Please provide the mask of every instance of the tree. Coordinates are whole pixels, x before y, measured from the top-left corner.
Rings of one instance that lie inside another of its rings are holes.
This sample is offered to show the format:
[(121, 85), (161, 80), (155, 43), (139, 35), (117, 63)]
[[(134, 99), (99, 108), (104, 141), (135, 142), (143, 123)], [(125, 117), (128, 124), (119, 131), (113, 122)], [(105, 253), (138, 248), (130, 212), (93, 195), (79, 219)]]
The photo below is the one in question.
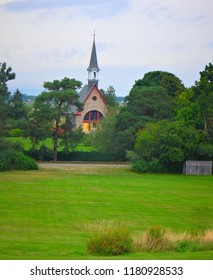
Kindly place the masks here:
[(196, 128), (205, 132), (207, 139), (209, 142), (213, 141), (213, 66), (211, 63), (205, 67), (204, 71), (200, 72), (200, 80), (194, 83), (196, 84), (190, 88), (182, 93), (177, 97), (177, 119), (183, 121), (187, 124), (193, 125)]
[(125, 99), (126, 105), (121, 110), (117, 118), (115, 139), (120, 144), (120, 152), (124, 154), (126, 150), (132, 150), (134, 146), (136, 134), (139, 129), (143, 129), (148, 122), (157, 122), (164, 119), (173, 120), (175, 116), (176, 106), (176, 98), (185, 88), (181, 80), (171, 73), (160, 71), (153, 71), (145, 74), (143, 78), (136, 81), (129, 94)]
[(113, 86), (109, 86), (105, 92), (102, 88), (100, 91), (104, 99), (109, 107), (114, 107), (118, 106), (118, 104), (115, 93), (115, 90)]
[(157, 167), (161, 170), (167, 171), (180, 172), (182, 171), (182, 165), (185, 160), (190, 159), (197, 159), (198, 155), (198, 151), (203, 142), (203, 134), (192, 126), (186, 125), (182, 122), (176, 122), (178, 121), (171, 122), (165, 120), (155, 123), (147, 123), (143, 130), (139, 130), (137, 134), (135, 147), (134, 151), (135, 153), (134, 158), (136, 163), (141, 160), (145, 162), (149, 167), (147, 171), (157, 171), (152, 169)]
[(38, 96), (35, 101), (32, 109), (29, 114), (29, 119), (25, 132), (25, 137), (29, 137), (32, 143), (32, 149), (34, 150), (39, 142), (47, 138), (52, 136), (52, 125), (53, 127), (52, 112), (51, 107), (49, 103), (42, 103), (38, 100)]
[(132, 89), (136, 88), (149, 87), (156, 86), (160, 86), (164, 88), (169, 96), (176, 96), (183, 91), (184, 91), (185, 87), (181, 80), (173, 74), (165, 71), (153, 71), (146, 73), (143, 78), (136, 81)]
[(9, 128), (9, 116), (10, 110), (9, 101), (10, 93), (7, 86), (7, 82), (11, 80), (15, 79), (15, 74), (16, 73), (12, 72), (12, 68), (10, 67), (7, 68), (5, 61), (4, 63), (0, 63), (0, 136), (4, 136)]
[[(117, 151), (114, 140), (115, 132), (116, 117), (118, 113), (118, 109), (112, 108), (107, 112), (107, 113), (105, 117), (101, 120), (97, 129), (97, 130), (93, 132), (90, 136), (92, 144), (92, 146), (96, 147), (98, 151), (102, 152), (111, 153)], [(114, 143), (114, 145), (111, 144)]]
[(17, 89), (13, 94), (13, 95), (10, 101), (11, 108), (11, 112), (10, 113), (11, 117), (12, 117), (17, 120), (18, 119), (26, 118), (27, 112), (26, 106), (25, 105), (23, 101), (23, 96), (21, 92)]
[(200, 72), (200, 80), (197, 82), (195, 82), (195, 87), (194, 85), (193, 89), (195, 93), (195, 102), (199, 103), (200, 108), (200, 112), (203, 118), (203, 130), (208, 134), (209, 140), (213, 141), (213, 64), (209, 63), (209, 65), (206, 65), (204, 70)]
[(12, 68), (10, 67), (7, 68), (6, 63), (2, 63), (0, 66), (0, 138), (1, 136), (0, 143), (0, 171), (4, 171), (14, 169), (22, 170), (37, 169), (38, 167), (36, 162), (32, 159), (24, 155), (21, 149), (17, 144), (15, 148), (9, 141), (6, 141), (4, 137), (6, 133), (9, 129), (11, 125), (11, 121), (13, 121), (16, 116), (13, 114), (11, 114), (13, 108), (11, 105), (10, 96), (10, 92), (8, 91), (7, 82), (15, 78), (15, 73), (12, 72)]
[[(64, 129), (62, 126), (67, 120), (74, 116), (73, 109), (77, 107), (78, 111), (82, 111), (82, 105), (78, 99), (79, 97), (77, 91), (81, 86), (82, 84), (81, 82), (74, 79), (65, 78), (60, 81), (55, 79), (53, 82), (45, 82), (43, 87), (47, 90), (43, 92), (36, 98), (34, 109), (37, 111), (36, 115), (42, 120), (42, 125), (46, 121), (49, 127), (50, 121), (52, 125), (53, 134), (54, 154), (54, 161), (57, 161), (58, 143), (59, 138), (65, 133)], [(41, 124), (38, 123), (39, 127)]]

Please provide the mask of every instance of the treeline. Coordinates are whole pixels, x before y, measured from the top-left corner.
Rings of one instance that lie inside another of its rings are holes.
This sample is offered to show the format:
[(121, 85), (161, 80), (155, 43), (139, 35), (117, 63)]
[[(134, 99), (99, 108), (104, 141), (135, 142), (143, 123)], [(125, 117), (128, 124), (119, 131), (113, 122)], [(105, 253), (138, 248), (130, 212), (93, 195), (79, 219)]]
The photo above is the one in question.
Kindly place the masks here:
[(125, 105), (118, 109), (113, 110), (109, 112), (107, 117), (103, 120), (101, 125), (91, 138), (92, 143), (101, 151), (111, 151), (127, 157), (133, 164), (133, 170), (140, 172), (182, 172), (182, 167), (185, 160), (212, 160), (213, 156), (213, 66), (210, 62), (200, 74), (200, 78), (191, 88), (186, 88), (181, 80), (171, 73), (160, 71), (154, 71), (145, 74), (143, 78), (136, 81), (131, 90), (125, 99)]
[[(186, 159), (207, 160), (212, 160), (213, 156), (213, 66), (210, 62), (200, 74), (199, 80), (191, 88), (186, 88), (180, 79), (171, 73), (160, 71), (154, 71), (146, 73), (143, 78), (136, 81), (120, 106), (117, 101), (114, 87), (109, 87), (106, 91), (100, 90), (107, 102), (109, 110), (107, 114), (100, 124), (97, 130), (86, 137), (87, 144), (96, 147), (96, 154), (79, 154), (78, 157), (88, 158), (92, 161), (93, 157), (113, 159), (122, 160), (130, 160), (133, 164), (133, 170), (140, 172), (181, 172), (183, 163)], [(23, 96), (18, 89), (13, 93), (8, 91), (7, 83), (16, 77), (11, 67), (7, 67), (5, 63), (0, 63), (0, 138), (1, 142), (0, 151), (16, 151), (23, 153), (23, 149), (19, 146), (14, 147), (6, 141), (6, 136), (23, 136), (31, 139), (32, 146), (30, 155), (37, 159), (44, 159), (48, 157), (55, 160), (61, 159), (65, 160), (74, 158), (69, 153), (74, 152), (78, 144), (85, 140), (85, 136), (81, 129), (75, 129), (74, 118), (76, 110), (81, 111), (84, 105), (79, 102), (78, 91), (83, 84), (75, 79), (65, 78), (44, 83), (44, 91), (36, 97), (33, 106), (29, 107), (23, 102)], [(37, 144), (47, 138), (51, 138), (53, 143), (53, 150), (51, 151), (46, 148), (36, 150)], [(7, 157), (1, 152), (0, 161), (0, 169), (7, 169), (3, 165)], [(17, 167), (14, 161), (15, 156), (11, 156), (11, 168)], [(58, 151), (59, 145), (62, 146), (62, 155)]]

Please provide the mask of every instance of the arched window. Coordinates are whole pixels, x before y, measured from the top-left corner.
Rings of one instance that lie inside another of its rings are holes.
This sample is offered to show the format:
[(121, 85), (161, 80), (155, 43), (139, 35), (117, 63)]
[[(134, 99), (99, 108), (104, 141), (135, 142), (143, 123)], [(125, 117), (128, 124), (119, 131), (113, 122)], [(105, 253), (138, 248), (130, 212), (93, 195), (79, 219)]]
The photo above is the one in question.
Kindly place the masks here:
[(96, 79), (96, 72), (92, 72), (94, 73), (94, 79)]
[(94, 110), (90, 111), (84, 116), (84, 117), (83, 121), (86, 122), (92, 122), (99, 121), (102, 117), (103, 119), (103, 114), (101, 112)]

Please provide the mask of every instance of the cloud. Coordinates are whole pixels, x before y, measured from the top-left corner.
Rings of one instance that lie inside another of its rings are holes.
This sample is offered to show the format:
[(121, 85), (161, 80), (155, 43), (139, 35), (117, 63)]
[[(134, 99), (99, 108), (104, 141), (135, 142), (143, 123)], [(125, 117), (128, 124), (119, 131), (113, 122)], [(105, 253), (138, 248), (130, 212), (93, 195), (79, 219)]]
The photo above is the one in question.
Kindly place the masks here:
[(81, 0), (0, 0), (0, 22), (1, 26), (0, 59), (11, 65), (17, 74), (17, 78), (14, 83), (19, 83), (20, 90), (28, 85), (31, 89), (41, 87), (44, 80), (60, 79), (65, 76), (74, 77), (85, 83), (87, 79), (87, 70), (91, 51), (93, 30), (96, 29), (96, 46), (98, 54), (99, 65), (101, 69), (100, 76), (100, 86), (104, 88), (112, 84), (117, 90), (118, 95), (128, 94), (129, 89), (137, 78), (141, 78), (146, 72), (154, 70), (163, 70), (173, 73), (182, 79), (186, 86), (190, 86), (198, 78), (199, 73), (212, 59), (213, 38), (212, 33), (213, 26), (212, 13), (213, 1), (209, 0), (196, 1), (192, 0), (182, 1), (160, 0), (123, 0), (119, 1)]
[(85, 8), (87, 12), (93, 12), (92, 15), (97, 17), (98, 16), (100, 17), (106, 15), (111, 16), (116, 14), (128, 7), (128, 1), (126, 0), (117, 1), (111, 0), (106, 1), (94, 0), (89, 1), (87, 0), (38, 0), (34, 1), (30, 0), (14, 0), (1, 4), (0, 7), (8, 11), (15, 12), (22, 12), (40, 10), (51, 10), (56, 9), (73, 8), (77, 7), (81, 9), (81, 13), (84, 13)]

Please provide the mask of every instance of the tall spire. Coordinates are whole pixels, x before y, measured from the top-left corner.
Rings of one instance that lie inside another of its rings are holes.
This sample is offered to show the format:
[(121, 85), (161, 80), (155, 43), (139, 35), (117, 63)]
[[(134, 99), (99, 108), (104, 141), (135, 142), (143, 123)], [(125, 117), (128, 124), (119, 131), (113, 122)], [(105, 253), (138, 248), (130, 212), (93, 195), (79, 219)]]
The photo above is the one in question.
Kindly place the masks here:
[(95, 38), (95, 31), (94, 29), (93, 39), (93, 43), (91, 55), (89, 66), (87, 69), (87, 71), (91, 71), (96, 70), (98, 73), (100, 70), (98, 66), (97, 55), (96, 51)]
[(95, 84), (98, 88), (98, 75), (100, 70), (98, 66), (97, 55), (96, 51), (95, 38), (95, 33), (94, 31), (93, 39), (93, 43), (91, 55), (89, 67), (87, 68), (88, 74), (88, 87), (89, 91)]

